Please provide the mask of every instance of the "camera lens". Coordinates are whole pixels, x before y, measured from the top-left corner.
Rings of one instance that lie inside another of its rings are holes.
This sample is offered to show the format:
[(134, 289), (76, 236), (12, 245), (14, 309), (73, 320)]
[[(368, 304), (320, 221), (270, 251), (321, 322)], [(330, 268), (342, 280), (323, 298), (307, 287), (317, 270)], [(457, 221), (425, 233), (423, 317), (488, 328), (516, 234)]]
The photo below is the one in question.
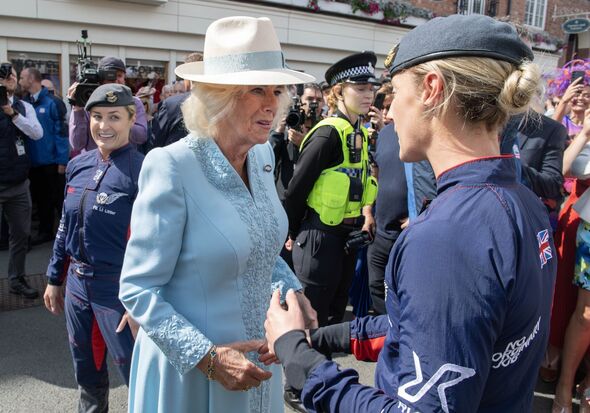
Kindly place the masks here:
[(293, 128), (294, 127), (298, 126), (300, 123), (301, 117), (299, 113), (294, 111), (290, 111), (286, 117), (285, 121), (288, 126)]

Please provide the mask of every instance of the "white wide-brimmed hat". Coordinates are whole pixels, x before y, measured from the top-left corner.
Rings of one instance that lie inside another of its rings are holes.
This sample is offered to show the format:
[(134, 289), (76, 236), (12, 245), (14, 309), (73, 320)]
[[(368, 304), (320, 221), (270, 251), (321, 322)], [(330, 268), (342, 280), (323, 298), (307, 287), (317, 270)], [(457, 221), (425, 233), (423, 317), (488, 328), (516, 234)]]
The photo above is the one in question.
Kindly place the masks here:
[(203, 57), (203, 61), (182, 64), (175, 69), (175, 74), (184, 79), (204, 83), (238, 85), (283, 85), (315, 82), (315, 77), (310, 75), (292, 70), (286, 67), (283, 53), (272, 23), (268, 18), (256, 18), (240, 16), (221, 18), (215, 21), (208, 27), (205, 37)]

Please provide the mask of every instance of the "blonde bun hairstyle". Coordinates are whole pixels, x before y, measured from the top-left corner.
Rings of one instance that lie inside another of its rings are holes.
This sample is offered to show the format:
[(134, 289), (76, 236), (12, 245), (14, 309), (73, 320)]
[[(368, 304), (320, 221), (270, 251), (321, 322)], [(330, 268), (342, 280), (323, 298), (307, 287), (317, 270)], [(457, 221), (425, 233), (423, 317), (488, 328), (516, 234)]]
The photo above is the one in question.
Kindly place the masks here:
[(444, 80), (443, 101), (427, 111), (427, 115), (441, 115), (452, 109), (467, 122), (472, 123), (483, 122), (489, 130), (501, 127), (509, 117), (515, 114), (527, 111), (532, 99), (538, 90), (541, 73), (537, 65), (529, 61), (524, 61), (518, 66), (508, 62), (486, 57), (454, 57), (430, 61), (415, 66), (409, 70), (416, 75), (417, 85), (421, 87), (424, 76), (431, 71), (437, 71)]

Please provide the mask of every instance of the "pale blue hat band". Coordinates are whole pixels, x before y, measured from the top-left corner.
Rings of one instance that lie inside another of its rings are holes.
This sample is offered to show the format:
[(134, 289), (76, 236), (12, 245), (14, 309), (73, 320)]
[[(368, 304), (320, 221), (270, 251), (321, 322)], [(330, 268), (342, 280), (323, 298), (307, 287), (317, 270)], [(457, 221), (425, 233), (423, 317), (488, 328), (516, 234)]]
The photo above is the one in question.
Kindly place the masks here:
[(204, 74), (211, 75), (215, 75), (249, 71), (280, 69), (285, 69), (285, 60), (282, 51), (262, 51), (229, 55), (207, 58), (204, 61)]

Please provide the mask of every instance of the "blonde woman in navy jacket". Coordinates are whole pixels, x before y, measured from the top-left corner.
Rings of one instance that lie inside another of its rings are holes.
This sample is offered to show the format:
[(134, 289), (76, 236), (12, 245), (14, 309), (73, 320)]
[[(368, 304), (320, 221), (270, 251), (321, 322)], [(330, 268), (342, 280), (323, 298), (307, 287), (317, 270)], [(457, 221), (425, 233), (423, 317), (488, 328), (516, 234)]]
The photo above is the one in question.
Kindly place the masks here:
[[(86, 107), (90, 115), (90, 129), (97, 148), (77, 156), (68, 164), (66, 172), (66, 193), (62, 216), (54, 245), (53, 254), (47, 270), (48, 284), (44, 297), (46, 308), (54, 314), (60, 314), (65, 307), (67, 328), (77, 381), (81, 392), (78, 412), (106, 412), (108, 408), (108, 395), (109, 385), (106, 358), (107, 351), (111, 355), (125, 383), (129, 381), (129, 371), (134, 340), (125, 310), (118, 298), (121, 269), (128, 236), (132, 208), (137, 192), (137, 182), (144, 156), (129, 144), (129, 134), (135, 119), (135, 108), (130, 89), (123, 85), (110, 84), (98, 87), (90, 97)], [(67, 275), (65, 304), (61, 291)]]

